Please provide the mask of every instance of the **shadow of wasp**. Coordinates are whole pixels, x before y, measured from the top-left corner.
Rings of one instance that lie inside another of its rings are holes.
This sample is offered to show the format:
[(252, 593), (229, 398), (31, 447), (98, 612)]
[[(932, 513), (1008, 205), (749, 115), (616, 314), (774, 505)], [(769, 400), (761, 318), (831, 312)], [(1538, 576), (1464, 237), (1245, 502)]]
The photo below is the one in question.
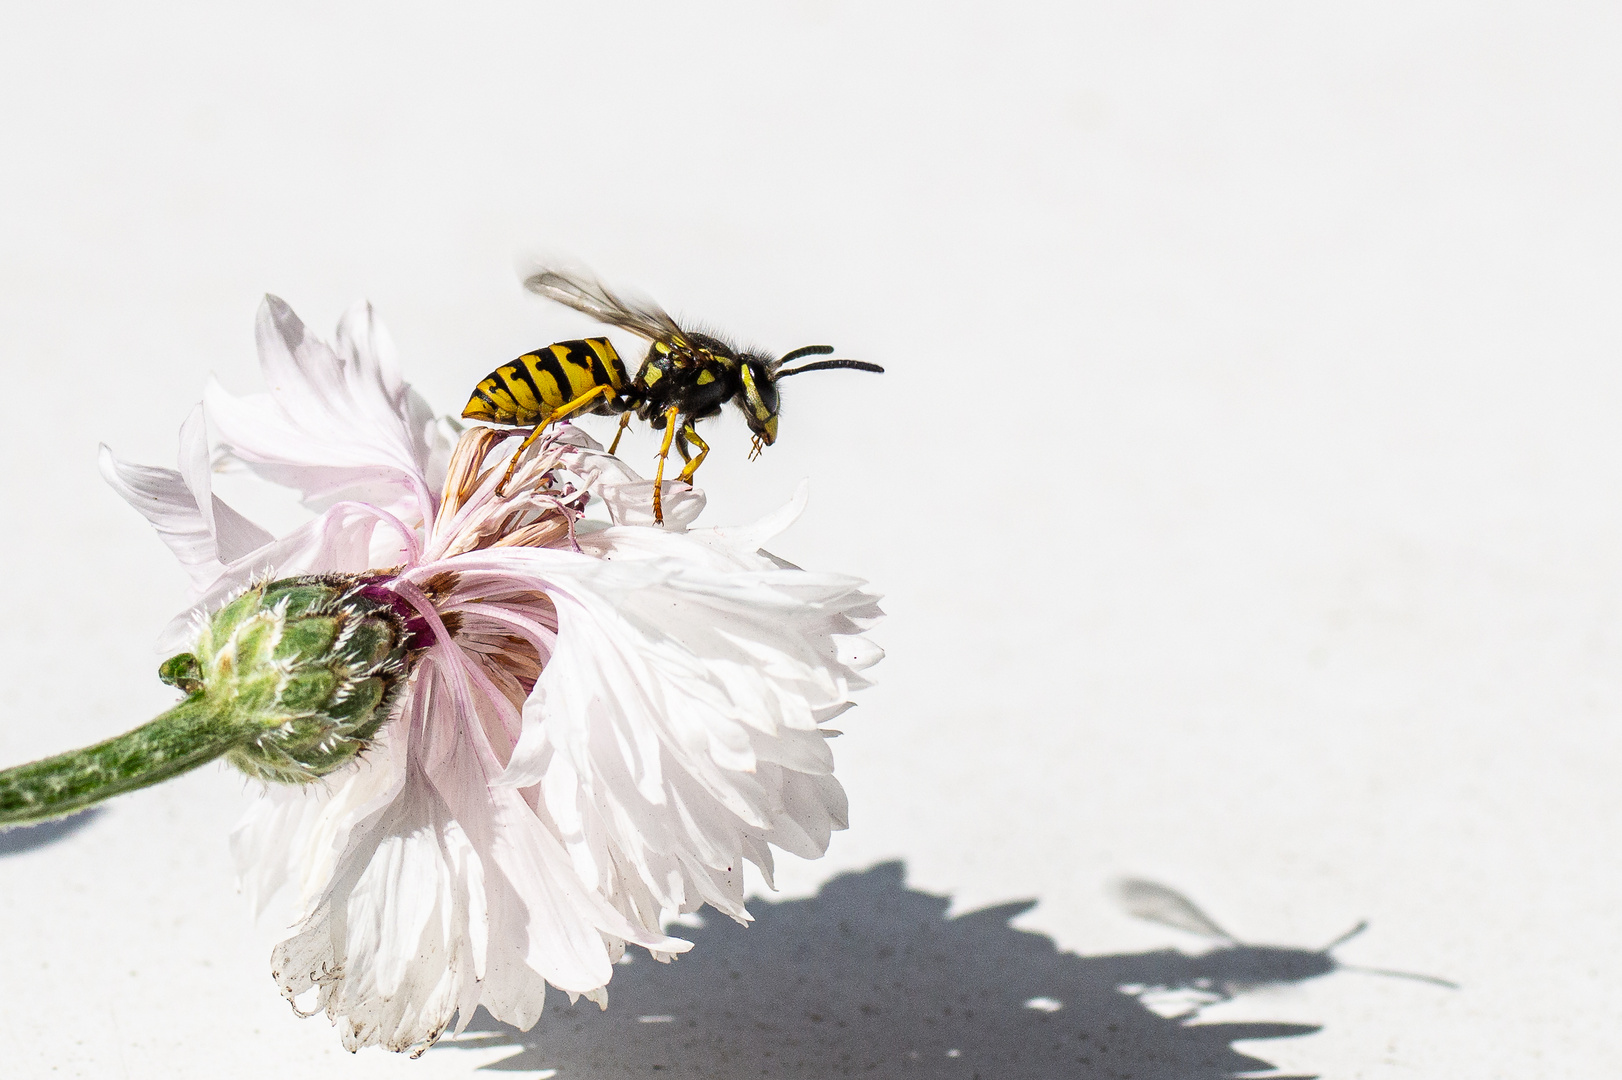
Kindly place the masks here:
[(1168, 949), (1156, 955), (1162, 959), (1157, 967), (1140, 966), (1122, 988), (1162, 1015), (1181, 1015), (1252, 990), (1270, 986), (1297, 983), (1341, 970), (1406, 979), (1457, 990), (1457, 984), (1439, 977), (1387, 969), (1344, 964), (1335, 958), (1332, 951), (1369, 929), (1365, 919), (1317, 950), (1250, 944), (1238, 940), (1182, 894), (1164, 885), (1140, 879), (1125, 879), (1113, 883), (1110, 890), (1115, 901), (1129, 915), (1217, 942), (1218, 946), (1196, 956)]

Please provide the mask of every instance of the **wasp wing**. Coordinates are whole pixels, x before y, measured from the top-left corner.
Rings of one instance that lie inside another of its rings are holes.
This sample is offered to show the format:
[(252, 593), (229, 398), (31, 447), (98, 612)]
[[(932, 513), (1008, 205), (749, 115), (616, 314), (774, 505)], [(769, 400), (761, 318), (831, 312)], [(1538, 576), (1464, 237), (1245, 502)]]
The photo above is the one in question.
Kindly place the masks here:
[(1116, 900), (1127, 913), (1135, 917), (1205, 937), (1237, 944), (1236, 940), (1182, 894), (1164, 885), (1140, 879), (1124, 879), (1114, 883), (1111, 890)]
[(552, 269), (543, 268), (525, 276), (524, 287), (533, 293), (572, 308), (606, 324), (624, 329), (650, 340), (683, 342), (685, 334), (673, 318), (655, 303), (646, 299), (628, 300), (618, 295), (601, 282), (590, 276)]

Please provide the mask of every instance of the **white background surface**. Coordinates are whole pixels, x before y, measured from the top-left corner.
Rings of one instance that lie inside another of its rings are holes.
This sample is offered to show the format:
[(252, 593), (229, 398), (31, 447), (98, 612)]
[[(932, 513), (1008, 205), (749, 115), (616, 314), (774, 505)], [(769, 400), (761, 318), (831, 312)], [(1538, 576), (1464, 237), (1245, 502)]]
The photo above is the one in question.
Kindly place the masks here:
[[(791, 561), (863, 575), (888, 596), (881, 678), (836, 743), (854, 820), (822, 863), (784, 865), (784, 891), (808, 894), (834, 872), (904, 858), (912, 882), (968, 908), (1029, 895), (1042, 903), (1019, 923), (1087, 954), (1197, 943), (1123, 917), (1101, 893), (1113, 875), (1173, 882), (1246, 940), (1314, 947), (1364, 916), (1373, 926), (1341, 958), (1455, 978), (1461, 991), (1345, 973), (1238, 999), (1210, 1016), (1323, 1025), (1319, 1034), (1246, 1046), (1286, 1070), (1338, 1078), (1599, 1076), (1617, 1061), (1618, 710), (1622, 710), (1622, 376), (1619, 367), (1622, 26), (1609, 6), (1393, 4), (874, 5), (806, 1), (779, 5), (219, 6), (7, 5), (0, 31), (0, 449), (5, 579), (0, 761), (17, 762), (115, 734), (168, 704), (147, 643), (180, 602), (184, 578), (154, 536), (98, 479), (97, 441), (134, 460), (171, 465), (176, 431), (211, 370), (237, 391), (256, 387), (251, 318), (261, 293), (274, 290), (323, 333), (353, 298), (374, 300), (421, 391), (448, 412), (496, 362), (586, 325), (519, 292), (514, 257), (556, 251), (770, 348), (827, 340), (890, 371), (789, 382), (780, 443), (750, 466), (741, 422), (712, 423), (708, 522), (751, 519), (813, 477), (811, 510), (777, 547)], [(0, 1038), (9, 1077), (460, 1077), (500, 1054), (435, 1050), (422, 1060), (343, 1052), (325, 1019), (295, 1020), (274, 993), (265, 960), (276, 926), (253, 927), (233, 886), (224, 834), (250, 792), (221, 767), (118, 801), (64, 841), (0, 858)]]

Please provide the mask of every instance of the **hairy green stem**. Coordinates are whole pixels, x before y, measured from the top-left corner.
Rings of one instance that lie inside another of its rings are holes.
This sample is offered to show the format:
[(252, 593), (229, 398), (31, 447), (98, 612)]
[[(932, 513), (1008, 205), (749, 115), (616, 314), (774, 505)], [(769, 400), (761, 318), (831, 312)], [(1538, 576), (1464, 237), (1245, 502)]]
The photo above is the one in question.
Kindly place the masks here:
[(107, 798), (163, 781), (217, 758), (253, 737), (253, 729), (245, 727), (235, 710), (198, 692), (143, 726), (92, 746), (0, 771), (0, 827), (33, 823), (72, 813)]
[(244, 773), (267, 782), (310, 783), (356, 760), (369, 746), (386, 720), (420, 645), (392, 595), (371, 577), (320, 575), (254, 583), (226, 603), (199, 630), (192, 651), (171, 657), (160, 666), (159, 677), (188, 697), (146, 725), (96, 745), (0, 771), (0, 829), (66, 815), (113, 796), (158, 783), (222, 756)]

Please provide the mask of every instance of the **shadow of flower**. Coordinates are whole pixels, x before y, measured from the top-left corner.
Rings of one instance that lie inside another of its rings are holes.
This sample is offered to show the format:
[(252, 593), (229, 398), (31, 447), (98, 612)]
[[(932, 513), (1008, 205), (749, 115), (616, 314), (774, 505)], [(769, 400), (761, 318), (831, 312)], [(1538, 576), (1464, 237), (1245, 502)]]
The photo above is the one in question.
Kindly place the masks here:
[(949, 899), (906, 888), (900, 862), (831, 879), (814, 898), (751, 905), (757, 921), (746, 928), (714, 915), (698, 928), (677, 928), (696, 947), (670, 966), (640, 954), (615, 972), (606, 1013), (584, 1000), (572, 1006), (555, 990), (539, 1025), (525, 1034), (480, 1013), (451, 1048), (514, 1047), (519, 1051), (485, 1068), (593, 1080), (657, 1076), (739, 1080), (745, 1077), (910, 1076), (943, 1080), (1050, 1080), (1093, 1077), (1138, 1080), (1219, 1080), (1271, 1068), (1267, 1062), (1233, 1049), (1234, 1041), (1298, 1036), (1319, 1028), (1283, 1023), (1195, 1023), (1195, 1007), (1261, 984), (1295, 982), (1327, 973), (1336, 965), (1324, 952), (1238, 945), (1192, 956), (1171, 950), (1090, 957), (1060, 952), (1048, 937), (1008, 925), (1036, 902), (1011, 903), (947, 918)]
[(18, 854), (36, 849), (71, 836), (87, 825), (102, 812), (101, 808), (92, 808), (69, 816), (34, 825), (20, 826), (0, 831), (0, 857)]

